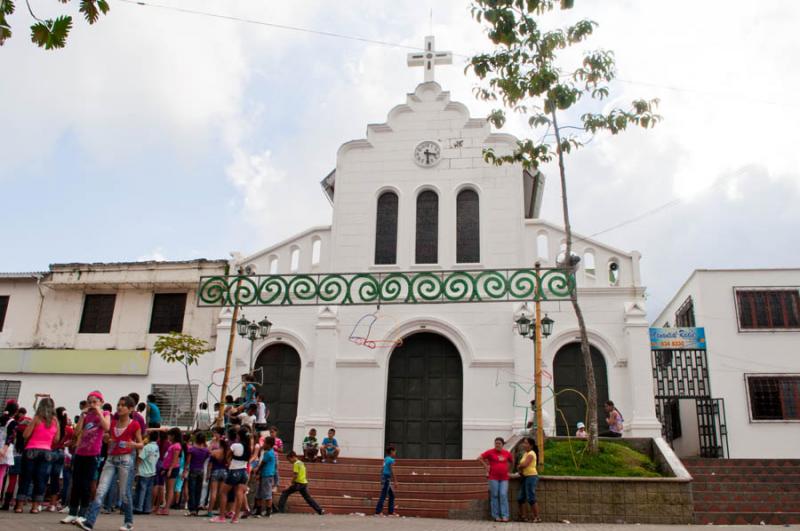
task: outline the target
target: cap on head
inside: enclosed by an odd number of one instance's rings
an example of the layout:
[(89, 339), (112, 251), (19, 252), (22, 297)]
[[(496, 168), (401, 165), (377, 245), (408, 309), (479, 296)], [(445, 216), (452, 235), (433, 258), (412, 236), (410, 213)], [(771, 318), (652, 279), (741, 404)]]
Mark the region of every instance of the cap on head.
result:
[(102, 393), (99, 391), (93, 391), (88, 394), (87, 398), (91, 398), (92, 397), (96, 398), (101, 402), (105, 402)]
[(578, 429), (585, 428), (585, 424), (583, 422), (579, 422), (578, 421), (577, 426)]

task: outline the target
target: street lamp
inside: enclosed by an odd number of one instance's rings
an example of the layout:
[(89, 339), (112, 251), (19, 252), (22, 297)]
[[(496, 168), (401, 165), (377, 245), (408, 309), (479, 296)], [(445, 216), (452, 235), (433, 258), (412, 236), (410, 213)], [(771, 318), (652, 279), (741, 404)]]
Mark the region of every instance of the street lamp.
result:
[(536, 439), (539, 450), (538, 460), (539, 464), (544, 464), (544, 447), (542, 417), (542, 390), (541, 345), (542, 337), (548, 338), (552, 333), (554, 322), (547, 314), (542, 319), (541, 314), (540, 300), (535, 300), (535, 315), (532, 320), (523, 312), (516, 321), (518, 331), (521, 336), (533, 340), (534, 346), (534, 366), (535, 402)]
[(243, 338), (250, 340), (250, 350), (249, 373), (253, 372), (253, 356), (254, 342), (269, 335), (272, 324), (266, 316), (260, 321), (250, 321), (243, 315), (236, 323), (238, 334)]

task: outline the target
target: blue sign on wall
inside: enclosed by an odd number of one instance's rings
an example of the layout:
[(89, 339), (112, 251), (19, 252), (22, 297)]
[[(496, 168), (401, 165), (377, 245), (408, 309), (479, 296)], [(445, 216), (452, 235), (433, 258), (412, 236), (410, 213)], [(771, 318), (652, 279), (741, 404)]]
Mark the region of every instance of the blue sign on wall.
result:
[(691, 350), (706, 350), (706, 344), (705, 331), (703, 327), (688, 327), (676, 328), (649, 328), (650, 336), (651, 350), (678, 350), (682, 349)]

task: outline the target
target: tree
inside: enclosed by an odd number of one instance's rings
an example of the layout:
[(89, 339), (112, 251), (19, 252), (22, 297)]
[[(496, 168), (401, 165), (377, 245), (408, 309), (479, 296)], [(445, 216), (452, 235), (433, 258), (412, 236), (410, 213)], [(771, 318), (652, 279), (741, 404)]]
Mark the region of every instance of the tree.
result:
[(198, 363), (199, 359), (203, 354), (212, 350), (206, 341), (189, 335), (175, 332), (170, 332), (169, 334), (159, 336), (155, 343), (153, 352), (157, 354), (167, 363), (179, 363), (184, 367), (187, 383), (187, 387), (189, 391), (190, 411), (194, 417), (194, 398), (191, 391), (191, 381), (189, 373), (189, 367)]
[[(35, 15), (29, 0), (25, 0), (28, 11), (35, 22), (31, 26), (31, 41), (46, 50), (64, 48), (67, 37), (72, 27), (72, 16), (64, 14), (52, 19), (41, 19)], [(111, 8), (107, 0), (79, 0), (79, 11), (90, 25), (98, 21), (101, 14), (106, 15)], [(16, 8), (14, 0), (0, 0), (0, 46), (13, 35), (7, 17), (13, 14)], [(63, 4), (67, 4), (71, 0), (58, 0)]]
[[(596, 22), (584, 18), (564, 27), (545, 28), (546, 15), (558, 9), (570, 9), (573, 0), (474, 0), (470, 11), (477, 22), (485, 25), (488, 37), (495, 46), (493, 51), (472, 56), (468, 66), (483, 83), (475, 89), (477, 97), (486, 101), (501, 101), (504, 108), (493, 110), (487, 120), (499, 129), (505, 123), (507, 110), (525, 115), (536, 139), (519, 140), (511, 154), (498, 154), (491, 148), (484, 150), (484, 159), (491, 164), (520, 163), (527, 169), (538, 169), (540, 165), (557, 159), (559, 169), (566, 248), (559, 265), (574, 273), (580, 258), (572, 254), (572, 236), (568, 203), (565, 156), (586, 144), (580, 134), (607, 132), (617, 134), (631, 125), (650, 128), (662, 119), (654, 112), (659, 100), (634, 100), (629, 109), (616, 108), (602, 112), (583, 112), (578, 118), (580, 125), (561, 125), (559, 118), (566, 116), (576, 120), (576, 106), (586, 109), (610, 95), (609, 85), (616, 76), (614, 53), (607, 50), (584, 51), (581, 61), (569, 68), (561, 53), (589, 38), (597, 26)], [(578, 323), (588, 391), (587, 408), (589, 441), (587, 447), (589, 454), (598, 452), (597, 391), (585, 322), (575, 289), (571, 301)]]

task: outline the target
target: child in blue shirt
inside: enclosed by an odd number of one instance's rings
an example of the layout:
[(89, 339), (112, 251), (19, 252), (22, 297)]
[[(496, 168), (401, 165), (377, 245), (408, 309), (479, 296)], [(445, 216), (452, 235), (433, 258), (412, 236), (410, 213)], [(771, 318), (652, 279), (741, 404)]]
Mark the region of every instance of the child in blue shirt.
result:
[(394, 474), (393, 467), (395, 463), (396, 455), (396, 449), (390, 446), (386, 448), (386, 452), (382, 470), (382, 487), (380, 497), (375, 510), (375, 515), (382, 515), (384, 503), (388, 494), (388, 516), (396, 516), (394, 509), (395, 492), (397, 488), (397, 482)]
[(335, 437), (336, 430), (332, 428), (328, 430), (328, 436), (323, 439), (321, 451), (322, 462), (325, 463), (329, 458), (333, 463), (337, 463), (337, 459), (340, 453), (338, 442)]
[(259, 483), (255, 498), (256, 509), (253, 516), (257, 518), (261, 517), (263, 508), (263, 516), (271, 517), (272, 507), (273, 488), (275, 484), (274, 480), (277, 468), (277, 461), (274, 449), (275, 441), (273, 437), (269, 436), (264, 439), (260, 465), (259, 466)]

